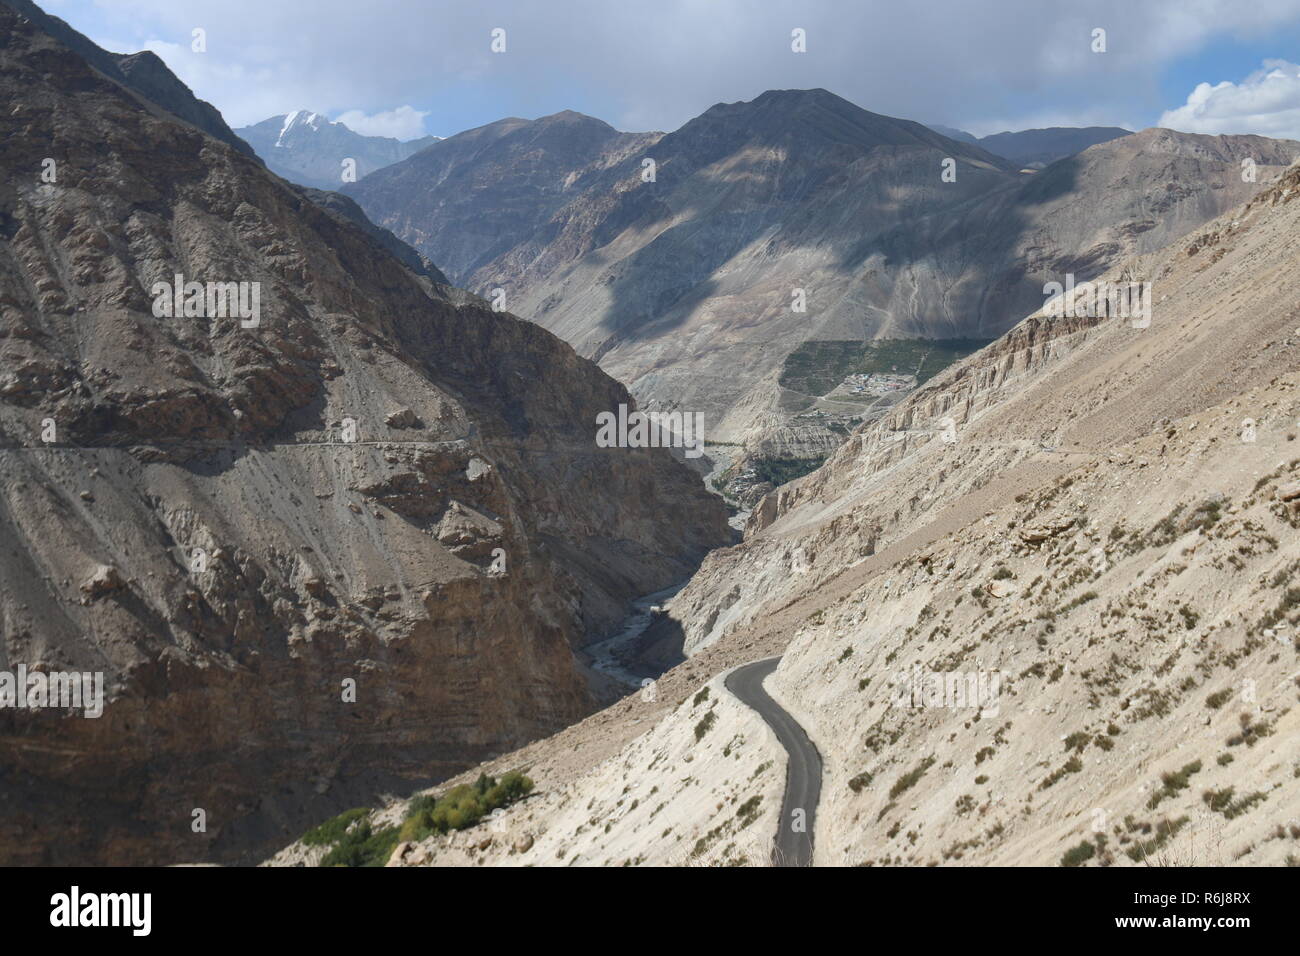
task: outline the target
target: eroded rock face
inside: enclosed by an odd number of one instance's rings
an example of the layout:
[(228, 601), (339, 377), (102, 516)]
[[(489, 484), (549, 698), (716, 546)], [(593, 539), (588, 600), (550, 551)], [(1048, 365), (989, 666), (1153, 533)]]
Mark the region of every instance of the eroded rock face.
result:
[[(1293, 165), (1251, 201), (1158, 252), (1130, 258), (1106, 274), (1111, 282), (1152, 281), (1156, 294), (1149, 327), (1141, 330), (1122, 320), (1032, 314), (999, 340), (925, 383), (876, 424), (858, 429), (819, 470), (771, 493), (753, 508), (743, 545), (714, 552), (671, 604), (671, 615), (682, 623), (689, 655), (859, 566), (878, 567), (962, 523), (980, 520), (1004, 503), (1014, 480), (1057, 473), (1145, 434), (1179, 436), (1169, 423), (1239, 394), (1248, 387), (1294, 371), (1297, 335), (1286, 243), (1297, 229), (1289, 207), (1300, 194), (1300, 169)], [(1080, 533), (1080, 515), (1043, 509), (1004, 529), (1007, 537), (1035, 550), (1048, 550)], [(1246, 447), (1240, 435), (1243, 418), (1263, 423), (1265, 411), (1256, 409), (1233, 420), (1233, 443)], [(1213, 318), (1192, 337), (1185, 328), (1201, 315)], [(1284, 481), (1274, 492), (1283, 507), (1291, 490)], [(1159, 458), (1134, 464), (1138, 469), (1167, 467)], [(952, 422), (956, 441), (943, 441), (944, 422)], [(1249, 306), (1232, 300), (1250, 294)], [(1115, 451), (1118, 461), (1133, 453)]]
[[(369, 234), (307, 200), (242, 153), (143, 104), (36, 27), (0, 5), (0, 131), (0, 666), (103, 672), (108, 701), (100, 719), (46, 710), (0, 709), (0, 861), (7, 863), (141, 863), (241, 859), (383, 789), (424, 782), (563, 726), (591, 708), (571, 647), (620, 618), (628, 599), (684, 578), (707, 550), (729, 539), (723, 509), (692, 473), (661, 449), (597, 449), (595, 415), (631, 400), (624, 389), (545, 330), (475, 303), (406, 269)], [(251, 328), (232, 316), (156, 314), (154, 284), (183, 281), (259, 283), (260, 313)], [(42, 182), (43, 159), (54, 157), (57, 179)]]

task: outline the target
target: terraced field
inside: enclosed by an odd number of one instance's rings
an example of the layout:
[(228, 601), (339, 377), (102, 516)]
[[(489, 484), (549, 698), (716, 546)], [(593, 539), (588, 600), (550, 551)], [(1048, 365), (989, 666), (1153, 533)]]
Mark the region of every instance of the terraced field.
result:
[(892, 373), (915, 374), (919, 385), (955, 362), (988, 344), (988, 339), (886, 339), (870, 342), (857, 341), (809, 341), (802, 344), (786, 358), (779, 381), (783, 387), (812, 396), (822, 396), (833, 390), (850, 374)]

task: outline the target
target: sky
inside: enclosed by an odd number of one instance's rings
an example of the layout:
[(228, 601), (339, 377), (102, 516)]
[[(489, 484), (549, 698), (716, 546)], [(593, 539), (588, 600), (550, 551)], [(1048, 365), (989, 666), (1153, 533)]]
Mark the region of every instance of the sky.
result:
[[(716, 103), (751, 100), (767, 89), (823, 87), (871, 111), (964, 129), (976, 135), (1055, 125), (1164, 126), (1199, 133), (1251, 133), (1300, 139), (1300, 0), (685, 0), (60, 0), (36, 1), (113, 53), (152, 49), (202, 98), (214, 103), (234, 128), (300, 108), (322, 113), (363, 133), (409, 139), (428, 134), (446, 136), (509, 116), (532, 118), (572, 108), (627, 130), (673, 130)], [(796, 53), (795, 31), (802, 31), (804, 51)]]

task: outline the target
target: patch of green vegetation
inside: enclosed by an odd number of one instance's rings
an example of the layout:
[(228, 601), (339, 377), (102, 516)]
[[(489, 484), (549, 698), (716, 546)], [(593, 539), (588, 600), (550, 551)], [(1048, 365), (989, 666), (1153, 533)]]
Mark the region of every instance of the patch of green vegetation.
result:
[(762, 458), (753, 460), (751, 466), (759, 479), (778, 486), (791, 482), (820, 468), (826, 462), (826, 455), (809, 458)]
[(889, 795), (891, 801), (898, 796), (915, 785), (935, 761), (935, 757), (927, 756), (916, 767), (901, 776), (891, 788)]
[(1221, 519), (1225, 503), (1222, 497), (1208, 498), (1195, 507), (1191, 513), (1182, 518), (1185, 507), (1181, 502), (1171, 512), (1158, 522), (1144, 535), (1136, 531), (1131, 534), (1125, 544), (1126, 553), (1134, 554), (1145, 548), (1168, 546), (1179, 537), (1192, 531), (1209, 532)]
[(1300, 587), (1289, 587), (1282, 596), (1277, 606), (1264, 617), (1260, 623), (1261, 628), (1271, 628), (1288, 617), (1293, 611), (1300, 607)]
[(1061, 614), (1065, 614), (1082, 605), (1098, 598), (1097, 592), (1089, 590), (1081, 594), (1070, 602), (1059, 609), (1057, 613)]
[(1189, 777), (1202, 769), (1202, 762), (1198, 760), (1184, 766), (1176, 773), (1165, 773), (1161, 776), (1163, 787), (1153, 792), (1147, 803), (1148, 809), (1155, 809), (1164, 799), (1174, 796), (1189, 786)]
[(866, 343), (859, 341), (806, 341), (789, 354), (783, 364), (780, 380), (781, 386), (813, 396), (826, 395), (852, 373), (916, 374), (919, 385), (960, 359), (987, 345), (992, 339), (884, 339)]
[(1061, 859), (1061, 867), (1075, 867), (1083, 864), (1094, 857), (1097, 851), (1093, 843), (1084, 841), (1066, 852)]
[(1081, 751), (1092, 741), (1092, 735), (1088, 733), (1079, 731), (1071, 734), (1064, 739), (1064, 746), (1066, 751), (1072, 750)]
[(453, 788), (441, 796), (422, 795), (411, 802), (398, 834), (399, 841), (419, 842), (431, 835), (466, 829), (475, 825), (495, 810), (509, 805), (521, 799), (533, 790), (534, 784), (532, 780), (518, 771), (509, 771), (498, 780), (483, 773), (473, 785), (464, 784)]
[(1181, 502), (1167, 515), (1153, 526), (1144, 543), (1151, 546), (1164, 546), (1172, 543), (1180, 534), (1178, 519), (1185, 507)]
[(1083, 767), (1083, 763), (1078, 756), (1073, 756), (1068, 759), (1064, 765), (1056, 770), (1040, 783), (1039, 789), (1043, 790), (1052, 786), (1061, 779), (1068, 774), (1077, 773), (1081, 771)]
[(1206, 699), (1207, 706), (1212, 709), (1218, 709), (1231, 698), (1232, 694), (1231, 689), (1225, 689), (1209, 695)]
[(850, 779), (848, 785), (852, 792), (857, 793), (867, 786), (872, 782), (873, 776), (869, 771), (863, 771)]
[(692, 707), (698, 706), (701, 703), (709, 698), (710, 690), (708, 686), (704, 686), (695, 696), (693, 700)]
[(716, 722), (716, 715), (714, 711), (710, 709), (696, 725), (694, 729), (695, 738), (697, 742), (701, 740), (714, 725)]
[(1205, 501), (1198, 505), (1186, 521), (1184, 525), (1184, 533), (1194, 530), (1209, 530), (1221, 519), (1225, 502), (1224, 498), (1213, 498)]
[[(1139, 841), (1125, 851), (1133, 862), (1141, 862), (1160, 849), (1189, 821), (1190, 817), (1184, 816), (1174, 820), (1164, 819), (1155, 826), (1155, 834), (1151, 839), (1144, 841)], [(1143, 826), (1149, 833), (1149, 826)]]
[(1234, 800), (1235, 788), (1231, 786), (1220, 790), (1207, 790), (1203, 795), (1203, 799), (1211, 811), (1221, 813), (1228, 819), (1232, 819), (1249, 811), (1255, 804), (1267, 799), (1267, 794), (1257, 791), (1241, 798)]
[(383, 867), (387, 862), (399, 841), (398, 827), (392, 826), (374, 830), (369, 820), (365, 820), (355, 826), (345, 834), (322, 859), (319, 865), (323, 867)]
[(1239, 714), (1240, 732), (1228, 738), (1226, 742), (1229, 747), (1237, 746), (1243, 743), (1250, 747), (1254, 746), (1262, 739), (1272, 735), (1274, 731), (1272, 726), (1264, 721), (1254, 722), (1249, 713)]
[(369, 808), (360, 807), (348, 810), (329, 820), (307, 831), (303, 836), (301, 841), (304, 845), (313, 846), (330, 845), (336, 843), (343, 838), (349, 827), (358, 821), (368, 817), (371, 812)]

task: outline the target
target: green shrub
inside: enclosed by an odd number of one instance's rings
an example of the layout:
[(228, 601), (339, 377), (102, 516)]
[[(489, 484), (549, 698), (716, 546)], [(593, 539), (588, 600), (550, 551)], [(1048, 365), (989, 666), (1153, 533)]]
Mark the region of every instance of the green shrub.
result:
[(716, 714), (710, 709), (696, 725), (694, 729), (695, 738), (697, 742), (701, 740), (713, 726), (716, 721)]
[(891, 800), (915, 785), (935, 761), (934, 757), (926, 757), (921, 763), (898, 779), (891, 789), (889, 795)]
[(1073, 867), (1081, 865), (1095, 856), (1096, 850), (1092, 842), (1084, 841), (1066, 852), (1061, 859), (1061, 867)]
[(308, 846), (332, 845), (342, 839), (352, 824), (370, 815), (370, 809), (362, 807), (348, 810), (308, 831), (302, 836), (302, 843)]
[(374, 831), (367, 819), (346, 832), (321, 861), (320, 865), (324, 867), (383, 867), (387, 862), (399, 841), (398, 827), (387, 827)]
[[(1155, 835), (1150, 839), (1145, 841), (1139, 840), (1125, 851), (1127, 856), (1135, 862), (1144, 862), (1163, 847), (1166, 843), (1176, 835), (1182, 827), (1188, 823), (1190, 818), (1185, 815), (1175, 820), (1165, 819), (1158, 822), (1155, 828)], [(1149, 832), (1149, 828), (1145, 828), (1143, 832)]]
[(1209, 695), (1206, 699), (1207, 706), (1212, 709), (1218, 709), (1232, 697), (1232, 690), (1226, 689)]
[(1147, 803), (1148, 809), (1156, 809), (1164, 799), (1174, 796), (1189, 786), (1189, 779), (1191, 775), (1200, 772), (1203, 764), (1198, 760), (1183, 766), (1177, 773), (1167, 772), (1161, 776), (1163, 786), (1153, 792)]
[(472, 785), (458, 785), (439, 797), (420, 795), (411, 801), (401, 826), (372, 831), (369, 820), (359, 824), (349, 832), (346, 826), (371, 812), (364, 809), (350, 811), (310, 832), (303, 840), (310, 845), (335, 844), (322, 861), (321, 866), (383, 866), (398, 842), (418, 842), (434, 834), (443, 834), (472, 827), (495, 810), (516, 802), (534, 790), (534, 782), (518, 771), (509, 771), (498, 780), (483, 773)]
[(736, 815), (741, 821), (740, 826), (743, 828), (749, 826), (757, 818), (762, 797), (760, 795), (756, 795), (745, 801), (737, 810)]
[(1075, 750), (1081, 751), (1091, 742), (1092, 738), (1090, 734), (1081, 731), (1070, 734), (1064, 741), (1064, 746), (1066, 751)]
[(1076, 756), (1071, 756), (1063, 766), (1054, 771), (1040, 783), (1039, 789), (1043, 790), (1052, 786), (1061, 779), (1068, 774), (1077, 773), (1083, 769), (1083, 762)]
[(1234, 800), (1235, 787), (1230, 786), (1220, 790), (1208, 790), (1203, 793), (1203, 800), (1209, 807), (1211, 811), (1222, 813), (1227, 819), (1232, 819), (1247, 812), (1257, 803), (1267, 799), (1267, 794), (1257, 791), (1239, 799)]

